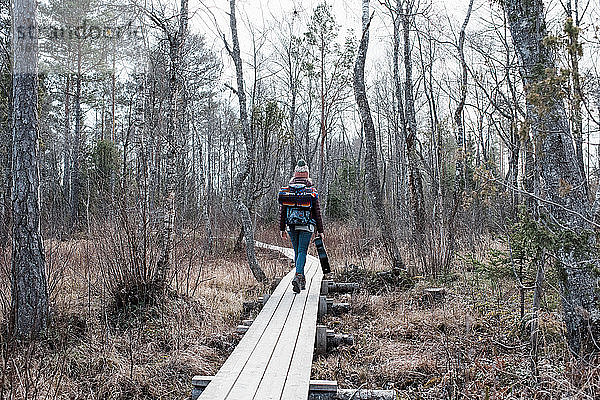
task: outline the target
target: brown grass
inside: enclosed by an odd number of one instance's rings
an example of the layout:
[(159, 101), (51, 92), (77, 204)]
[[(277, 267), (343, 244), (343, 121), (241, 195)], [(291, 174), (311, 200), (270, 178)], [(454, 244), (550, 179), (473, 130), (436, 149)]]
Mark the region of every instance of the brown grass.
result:
[[(172, 291), (163, 304), (116, 313), (103, 283), (104, 276), (97, 261), (97, 238), (47, 243), (53, 309), (51, 326), (44, 339), (32, 344), (17, 344), (0, 336), (0, 399), (188, 399), (191, 389), (190, 379), (194, 374), (214, 375), (240, 339), (232, 332), (243, 316), (242, 303), (270, 290), (269, 285), (257, 285), (247, 268), (244, 253), (232, 253), (233, 239), (221, 238), (212, 254), (200, 251), (203, 239), (186, 233), (177, 242), (175, 272), (171, 284)], [(528, 336), (520, 321), (517, 292), (511, 280), (491, 281), (482, 277), (466, 262), (457, 260), (453, 271), (436, 282), (420, 278), (410, 290), (388, 287), (381, 290), (363, 290), (350, 295), (337, 295), (336, 301), (351, 302), (351, 312), (338, 317), (327, 316), (326, 324), (337, 331), (355, 335), (355, 345), (338, 349), (315, 359), (312, 372), (315, 379), (335, 379), (342, 387), (395, 388), (400, 398), (411, 399), (463, 398), (468, 399), (584, 399), (599, 398), (600, 376), (597, 363), (584, 365), (572, 363), (565, 346), (560, 310), (545, 308), (540, 317), (543, 347), (539, 359), (539, 378), (532, 379)], [(371, 234), (353, 226), (333, 225), (327, 231), (326, 244), (337, 277), (347, 276), (347, 266), (354, 264), (368, 275), (388, 268), (379, 247)], [(290, 268), (288, 260), (274, 253), (258, 251), (261, 264), (269, 277), (281, 276)], [(5, 316), (9, 302), (8, 292), (9, 254), (0, 254), (0, 317)], [(443, 285), (448, 294), (443, 302), (431, 305), (423, 300), (422, 288)], [(257, 238), (270, 243), (289, 245), (278, 237), (277, 230), (271, 226), (258, 231)], [(473, 252), (477, 260), (484, 260), (490, 247), (498, 244), (489, 240)]]
[[(564, 336), (564, 328), (559, 308), (540, 312), (540, 326), (543, 346), (539, 356), (537, 380), (532, 375), (528, 329), (520, 321), (518, 293), (512, 280), (489, 281), (481, 277), (465, 262), (456, 260), (453, 271), (436, 282), (421, 278), (413, 288), (406, 290), (388, 288), (375, 296), (367, 287), (357, 293), (334, 296), (336, 302), (350, 302), (352, 311), (340, 317), (328, 316), (325, 322), (331, 330), (354, 334), (355, 344), (350, 347), (342, 347), (316, 359), (313, 364), (312, 379), (336, 379), (341, 387), (352, 388), (395, 389), (400, 399), (563, 399), (600, 399), (600, 365), (597, 360), (587, 363), (574, 363), (568, 353)], [(347, 276), (344, 265), (357, 264), (367, 271), (379, 271), (386, 268), (380, 252), (374, 248), (369, 256), (358, 257), (338, 250), (328, 241), (334, 260), (336, 280)], [(423, 295), (423, 288), (445, 286), (447, 294), (443, 302), (430, 304)], [(474, 254), (479, 261), (485, 260), (491, 247), (499, 248), (496, 242), (487, 240), (485, 248), (478, 249)], [(530, 293), (525, 300), (526, 307), (531, 304)], [(552, 289), (548, 287), (548, 297), (552, 296)]]
[[(254, 299), (271, 288), (256, 283), (245, 264), (245, 255), (219, 249), (214, 255), (192, 256), (195, 252), (191, 248), (203, 245), (184, 237), (176, 249), (176, 272), (171, 281), (172, 290), (163, 304), (116, 312), (103, 283), (105, 277), (98, 267), (95, 241), (103, 238), (63, 242), (47, 241), (49, 274), (52, 285), (52, 319), (50, 328), (43, 338), (35, 343), (21, 344), (10, 341), (6, 336), (0, 337), (0, 399), (188, 399), (191, 392), (192, 375), (214, 375), (238, 342), (240, 337), (232, 333), (243, 317), (242, 302)], [(289, 266), (287, 260), (272, 254), (259, 251), (259, 258), (268, 277), (281, 276)], [(7, 263), (10, 257), (4, 257), (0, 278), (1, 317), (5, 320), (9, 302)], [(197, 288), (191, 291), (197, 281)]]

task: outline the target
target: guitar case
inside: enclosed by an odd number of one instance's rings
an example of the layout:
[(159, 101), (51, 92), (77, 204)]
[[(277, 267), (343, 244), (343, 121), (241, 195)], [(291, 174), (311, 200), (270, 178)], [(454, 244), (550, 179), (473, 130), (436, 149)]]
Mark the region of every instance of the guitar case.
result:
[(322, 238), (317, 236), (314, 240), (314, 243), (316, 247), (318, 254), (323, 274), (326, 274), (331, 272), (331, 270), (328, 258)]

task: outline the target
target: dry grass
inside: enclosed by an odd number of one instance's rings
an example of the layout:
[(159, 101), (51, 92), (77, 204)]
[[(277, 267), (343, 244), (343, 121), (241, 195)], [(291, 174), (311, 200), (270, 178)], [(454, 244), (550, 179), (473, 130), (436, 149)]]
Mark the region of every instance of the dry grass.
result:
[[(201, 251), (202, 239), (186, 233), (178, 241), (175, 253), (176, 267), (171, 286), (173, 290), (163, 304), (116, 313), (103, 283), (104, 276), (99, 266), (96, 239), (47, 243), (53, 310), (51, 327), (44, 339), (32, 344), (17, 344), (0, 337), (0, 399), (188, 399), (191, 390), (190, 379), (195, 374), (214, 375), (240, 339), (231, 333), (243, 316), (242, 303), (272, 289), (266, 285), (257, 285), (246, 266), (244, 253), (232, 253), (233, 241), (222, 237), (212, 255)], [(337, 331), (354, 334), (355, 346), (341, 348), (316, 359), (313, 365), (313, 379), (336, 379), (342, 387), (395, 388), (400, 398), (413, 399), (471, 398), (476, 399), (599, 399), (600, 376), (597, 364), (578, 365), (571, 363), (566, 350), (559, 310), (548, 308), (541, 315), (543, 346), (539, 359), (539, 378), (532, 379), (528, 337), (520, 321), (517, 293), (511, 281), (492, 281), (481, 276), (465, 262), (457, 260), (454, 271), (434, 282), (421, 279), (411, 289), (362, 290), (351, 295), (339, 295), (336, 301), (351, 302), (351, 311), (343, 316), (327, 318), (326, 323)], [(348, 267), (354, 263), (368, 278), (373, 272), (387, 269), (380, 250), (370, 234), (350, 226), (335, 225), (328, 228), (326, 240), (335, 275), (348, 276)], [(262, 266), (269, 277), (282, 276), (289, 268), (289, 261), (274, 253), (259, 251)], [(9, 253), (0, 253), (0, 313), (5, 313), (8, 306)], [(432, 305), (422, 300), (422, 288), (439, 285), (448, 289), (445, 301)], [(272, 226), (259, 231), (256, 238), (271, 243), (287, 245)], [(486, 249), (498, 245), (490, 240), (474, 251), (474, 257), (482, 261), (487, 255)]]
[[(232, 332), (243, 316), (243, 302), (254, 299), (271, 288), (256, 283), (245, 264), (244, 253), (235, 254), (219, 248), (213, 257), (205, 254), (200, 257), (191, 249), (203, 245), (185, 236), (178, 244), (176, 251), (176, 272), (170, 285), (173, 289), (164, 303), (117, 312), (103, 282), (106, 277), (98, 267), (96, 239), (47, 243), (50, 279), (52, 283), (52, 316), (51, 327), (43, 338), (33, 344), (16, 344), (4, 336), (0, 337), (0, 399), (188, 399), (191, 392), (191, 379), (194, 374), (214, 375), (240, 339)], [(281, 276), (289, 266), (287, 260), (269, 253), (258, 252), (262, 264), (268, 277)], [(2, 313), (6, 313), (8, 302), (8, 257), (4, 257), (0, 278)]]
[[(570, 361), (563, 333), (564, 329), (559, 309), (547, 310), (540, 313), (540, 324), (542, 343), (538, 364), (538, 378), (533, 378), (528, 331), (520, 320), (519, 299), (513, 280), (491, 281), (480, 276), (463, 261), (457, 261), (452, 272), (436, 281), (429, 281), (421, 278), (413, 288), (406, 290), (388, 288), (375, 296), (367, 287), (357, 293), (335, 296), (337, 302), (350, 302), (352, 311), (340, 317), (328, 316), (325, 322), (332, 330), (355, 335), (355, 345), (335, 350), (314, 360), (312, 378), (337, 380), (342, 387), (355, 388), (396, 389), (399, 399), (600, 399), (600, 365), (597, 361), (583, 364)], [(368, 272), (386, 269), (378, 250), (359, 260), (355, 255), (336, 251), (329, 241), (330, 253), (342, 256), (334, 260), (336, 279), (347, 275), (345, 265), (358, 264)], [(423, 295), (423, 288), (444, 286), (447, 292), (444, 301), (431, 305)], [(488, 254), (486, 249), (499, 246), (488, 242), (485, 249), (478, 250), (473, 256), (483, 261)], [(532, 304), (529, 296), (524, 304)]]

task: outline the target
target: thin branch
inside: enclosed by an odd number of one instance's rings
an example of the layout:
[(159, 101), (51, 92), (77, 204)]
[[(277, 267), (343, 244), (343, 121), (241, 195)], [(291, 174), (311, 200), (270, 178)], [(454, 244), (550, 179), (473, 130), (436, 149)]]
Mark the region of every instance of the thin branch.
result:
[(490, 178), (486, 180), (489, 182), (499, 183), (503, 186), (509, 190), (522, 194), (526, 195), (539, 201), (546, 204), (557, 207), (567, 212), (580, 218), (592, 226), (596, 228), (600, 229), (600, 224), (597, 223), (591, 220), (582, 214), (565, 206), (550, 200), (541, 197), (534, 194), (518, 188), (516, 188), (504, 182), (498, 178)]
[(233, 93), (237, 95), (238, 93), (237, 89), (234, 88), (234, 87), (227, 83), (224, 83), (224, 86), (232, 91)]

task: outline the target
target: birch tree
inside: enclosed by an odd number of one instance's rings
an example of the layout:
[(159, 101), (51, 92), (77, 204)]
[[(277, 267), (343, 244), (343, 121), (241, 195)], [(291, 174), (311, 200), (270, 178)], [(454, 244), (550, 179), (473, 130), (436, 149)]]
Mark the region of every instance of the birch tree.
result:
[(48, 320), (48, 291), (45, 270), (45, 258), (40, 226), (38, 117), (38, 37), (35, 0), (14, 0), (13, 5), (13, 163), (12, 180), (13, 243), (11, 284), (12, 294), (12, 308), (11, 323), (14, 336), (26, 338), (34, 335), (45, 328)]
[[(464, 52), (464, 46), (466, 30), (471, 14), (474, 0), (470, 0), (466, 16), (460, 30), (457, 46), (458, 53), (461, 69), (460, 96), (454, 114), (454, 121), (456, 128), (457, 154), (455, 164), (456, 171), (453, 198), (453, 204), (449, 219), (448, 228), (448, 232), (449, 238), (448, 242), (449, 250), (449, 256), (452, 256), (454, 244), (454, 236), (453, 227), (455, 218), (462, 200), (463, 189), (467, 181), (466, 172), (466, 145), (464, 127), (464, 108), (467, 96), (468, 70)], [(445, 265), (449, 264), (450, 260), (445, 260)]]
[(178, 24), (176, 28), (169, 26), (169, 19), (161, 18), (153, 13), (149, 13), (149, 17), (162, 31), (168, 41), (169, 49), (168, 89), (167, 120), (165, 136), (166, 148), (166, 193), (162, 203), (163, 213), (163, 218), (160, 235), (160, 254), (157, 264), (157, 284), (163, 288), (166, 284), (168, 274), (172, 266), (172, 255), (174, 236), (176, 189), (176, 159), (179, 147), (178, 129), (184, 124), (181, 120), (183, 112), (179, 110), (181, 93), (180, 68), (182, 48), (187, 34), (188, 20), (188, 0), (181, 0), (179, 13)]
[(461, 69), (460, 96), (454, 114), (454, 122), (456, 126), (456, 136), (458, 151), (456, 163), (456, 172), (454, 196), (454, 206), (453, 217), (458, 207), (459, 197), (462, 191), (461, 187), (466, 181), (464, 162), (465, 154), (466, 150), (465, 145), (464, 120), (464, 110), (467, 94), (467, 64), (465, 60), (464, 47), (466, 28), (470, 18), (473, 4), (473, 0), (470, 0), (467, 13), (459, 34), (457, 47)]

